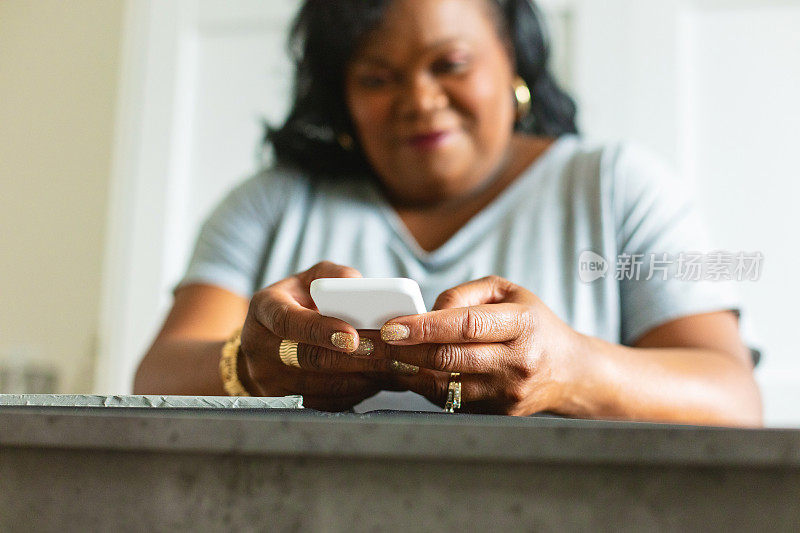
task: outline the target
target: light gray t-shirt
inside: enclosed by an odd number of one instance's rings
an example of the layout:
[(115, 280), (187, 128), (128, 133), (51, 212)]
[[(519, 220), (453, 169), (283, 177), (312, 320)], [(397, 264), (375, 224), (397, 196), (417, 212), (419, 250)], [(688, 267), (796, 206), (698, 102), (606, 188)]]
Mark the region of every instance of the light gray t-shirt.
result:
[[(408, 277), (418, 281), (428, 310), (441, 292), (459, 284), (495, 273), (535, 293), (563, 320), (579, 332), (628, 346), (654, 326), (684, 315), (741, 307), (732, 283), (686, 280), (692, 260), (683, 254), (712, 251), (704, 227), (687, 185), (646, 149), (632, 143), (596, 144), (574, 135), (564, 135), (539, 157), (522, 175), (440, 247), (429, 253), (420, 248), (375, 184), (366, 179), (314, 181), (296, 169), (281, 167), (267, 169), (244, 181), (228, 194), (203, 224), (187, 271), (179, 285), (197, 282), (213, 284), (249, 298), (257, 290), (325, 260), (357, 268), (365, 277)], [(414, 393), (381, 393), (357, 406), (356, 411), (386, 408), (403, 409), (439, 409)]]

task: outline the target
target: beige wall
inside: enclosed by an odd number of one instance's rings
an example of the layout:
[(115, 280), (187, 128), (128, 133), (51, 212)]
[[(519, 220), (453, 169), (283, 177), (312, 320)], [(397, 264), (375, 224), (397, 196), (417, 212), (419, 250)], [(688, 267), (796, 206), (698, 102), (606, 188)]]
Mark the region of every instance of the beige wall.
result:
[(81, 392), (90, 390), (99, 309), (102, 267), (124, 0), (39, 0), (0, 0), (0, 358), (18, 360), (28, 358), (54, 365), (62, 374), (58, 389), (63, 392)]

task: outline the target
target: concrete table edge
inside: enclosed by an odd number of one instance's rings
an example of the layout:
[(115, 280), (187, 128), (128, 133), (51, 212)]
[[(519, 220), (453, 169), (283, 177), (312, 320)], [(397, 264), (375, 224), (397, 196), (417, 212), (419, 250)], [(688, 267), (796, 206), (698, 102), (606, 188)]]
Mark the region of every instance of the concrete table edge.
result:
[(800, 468), (800, 429), (748, 429), (529, 417), (472, 416), (466, 417), (439, 415), (325, 414), (308, 410), (207, 410), (203, 411), (113, 408), (44, 408), (0, 407), (0, 454), (4, 448), (38, 448), (132, 452), (185, 453), (295, 457), (317, 457), (429, 461), (547, 463), (782, 468)]

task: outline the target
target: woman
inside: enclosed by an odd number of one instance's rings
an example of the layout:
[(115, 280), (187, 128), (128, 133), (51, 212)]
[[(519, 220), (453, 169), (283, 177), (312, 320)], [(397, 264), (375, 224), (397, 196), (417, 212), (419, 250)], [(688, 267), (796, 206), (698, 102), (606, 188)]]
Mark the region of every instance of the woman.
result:
[[(597, 146), (576, 137), (572, 101), (558, 89), (547, 69), (547, 49), (537, 12), (527, 0), (306, 0), (297, 20), (291, 45), (298, 57), (294, 108), (283, 127), (270, 134), (279, 165), (246, 181), (226, 198), (205, 223), (186, 276), (176, 288), (174, 307), (136, 374), (136, 393), (303, 395), (305, 406), (327, 410), (412, 409), (441, 408), (459, 386), (463, 411), (525, 415), (548, 410), (566, 416), (739, 425), (761, 425), (761, 405), (749, 355), (738, 334), (737, 299), (722, 285), (653, 274), (656, 254), (708, 249), (694, 209), (677, 181), (647, 152), (628, 144)], [(309, 283), (317, 277), (411, 277), (420, 283), (429, 313), (390, 320), (380, 331), (357, 331), (345, 322), (318, 314), (309, 295)], [(645, 258), (640, 275), (613, 275), (619, 258)], [(583, 282), (579, 277), (579, 260), (589, 250), (597, 254), (589, 266), (610, 268)], [(220, 352), (237, 371), (219, 379)], [(280, 356), (280, 346), (295, 350), (293, 359)], [(240, 343), (224, 340), (241, 327)]]

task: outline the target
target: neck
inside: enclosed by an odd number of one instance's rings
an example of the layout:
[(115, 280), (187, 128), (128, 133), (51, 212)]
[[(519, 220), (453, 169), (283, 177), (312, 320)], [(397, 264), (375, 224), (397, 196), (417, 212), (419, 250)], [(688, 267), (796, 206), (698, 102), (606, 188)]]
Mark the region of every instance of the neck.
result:
[[(477, 186), (462, 194), (428, 202), (410, 202), (388, 196), (390, 203), (397, 211), (408, 212), (414, 212), (420, 214), (431, 214), (444, 213), (465, 208), (474, 203), (482, 201), (488, 195), (493, 197), (498, 192), (506, 187), (519, 173), (516, 169), (516, 163), (519, 158), (520, 148), (516, 137), (512, 137), (511, 141), (494, 169), (487, 178), (481, 181)], [(390, 192), (381, 184), (385, 194)]]

